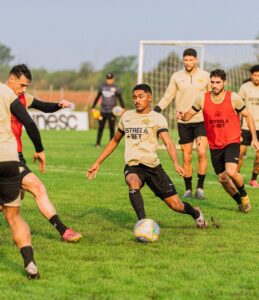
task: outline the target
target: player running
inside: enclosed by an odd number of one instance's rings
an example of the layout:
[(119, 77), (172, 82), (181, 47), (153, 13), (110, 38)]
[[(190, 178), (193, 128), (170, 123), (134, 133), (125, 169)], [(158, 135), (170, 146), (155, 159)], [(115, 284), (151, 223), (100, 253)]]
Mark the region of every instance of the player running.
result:
[[(29, 191), (34, 197), (38, 208), (42, 214), (57, 230), (64, 241), (71, 242), (76, 242), (82, 238), (82, 234), (73, 230), (73, 229), (66, 226), (60, 219), (54, 207), (49, 198), (45, 187), (41, 180), (32, 172), (26, 164), (22, 151), (22, 143), (21, 139), (22, 133), (22, 127), (23, 125), (16, 116), (12, 115), (11, 119), (12, 129), (17, 142), (20, 165), (22, 169), (21, 178), (22, 176), (22, 189), (25, 191)], [(13, 67), (10, 72), (8, 77), (7, 84), (19, 98), (22, 105), (26, 108), (33, 108), (46, 113), (50, 112), (54, 112), (62, 108), (66, 108), (70, 106), (69, 102), (65, 100), (62, 100), (58, 103), (49, 103), (38, 100), (26, 92), (27, 88), (32, 80), (31, 72), (26, 65), (22, 64)], [(45, 169), (41, 171), (45, 172)]]
[(24, 261), (25, 270), (29, 279), (39, 277), (38, 270), (34, 258), (34, 254), (31, 242), (31, 236), (29, 227), (22, 218), (20, 214), (21, 196), (20, 198), (21, 179), (19, 167), (20, 167), (17, 151), (17, 146), (16, 141), (11, 129), (11, 111), (19, 120), (23, 124), (35, 147), (36, 152), (33, 158), (39, 160), (41, 170), (44, 171), (46, 162), (40, 135), (36, 125), (30, 117), (13, 92), (7, 85), (0, 83), (0, 205), (5, 218), (10, 226), (12, 237), (20, 251)]
[(244, 181), (242, 176), (237, 170), (237, 166), (239, 158), (241, 132), (240, 119), (239, 114), (244, 117), (252, 136), (252, 146), (259, 151), (259, 143), (256, 136), (255, 124), (253, 119), (244, 102), (240, 96), (233, 92), (224, 90), (226, 82), (226, 74), (224, 70), (217, 69), (210, 73), (210, 78), (212, 90), (211, 92), (204, 93), (197, 97), (193, 104), (192, 108), (186, 112), (177, 111), (177, 118), (183, 121), (188, 121), (201, 110), (203, 113), (205, 126), (211, 154), (211, 159), (215, 172), (218, 176), (219, 181), (223, 186), (226, 191), (237, 203), (241, 212), (249, 212), (251, 208), (250, 200), (244, 186)]
[(90, 180), (95, 177), (102, 162), (113, 152), (125, 134), (125, 159), (126, 165), (124, 171), (126, 183), (129, 187), (129, 197), (132, 205), (137, 215), (138, 219), (142, 219), (146, 218), (143, 199), (140, 191), (146, 182), (156, 196), (161, 198), (172, 210), (192, 216), (196, 223), (196, 227), (205, 228), (207, 224), (199, 208), (193, 208), (189, 203), (181, 201), (172, 182), (161, 166), (157, 153), (158, 143), (158, 136), (162, 140), (166, 147), (169, 155), (174, 164), (176, 171), (182, 176), (184, 176), (184, 169), (179, 165), (175, 146), (169, 135), (167, 122), (164, 116), (150, 109), (150, 105), (152, 100), (152, 92), (150, 87), (145, 84), (140, 84), (135, 86), (132, 92), (134, 105), (136, 109), (125, 112), (121, 118), (118, 125), (118, 129), (114, 137), (109, 143), (93, 165), (88, 169), (87, 176)]

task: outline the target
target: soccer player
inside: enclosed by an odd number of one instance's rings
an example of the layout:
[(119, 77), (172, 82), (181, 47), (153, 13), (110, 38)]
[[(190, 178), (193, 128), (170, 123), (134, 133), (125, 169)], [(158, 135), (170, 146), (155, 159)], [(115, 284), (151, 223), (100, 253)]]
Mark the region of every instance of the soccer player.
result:
[[(170, 82), (164, 95), (154, 110), (158, 112), (165, 109), (175, 97), (176, 110), (187, 111), (191, 106), (194, 100), (199, 93), (210, 89), (209, 77), (209, 73), (198, 68), (197, 51), (191, 48), (185, 50), (183, 53), (183, 57), (184, 69), (174, 73), (171, 78)], [(190, 122), (182, 122), (182, 120), (178, 120), (178, 125), (179, 143), (181, 147), (183, 158), (183, 165), (185, 172), (184, 181), (186, 190), (182, 198), (188, 198), (192, 197), (192, 176), (193, 174), (192, 163), (193, 144), (195, 140), (198, 160), (197, 171), (198, 180), (195, 195), (196, 199), (204, 199), (204, 183), (207, 167), (207, 159), (206, 155), (207, 149), (207, 141), (202, 114), (198, 113)]]
[(88, 179), (94, 179), (101, 164), (115, 149), (125, 135), (125, 159), (126, 165), (124, 171), (126, 182), (129, 188), (129, 195), (130, 201), (137, 215), (138, 219), (142, 219), (146, 218), (143, 199), (140, 191), (146, 182), (156, 196), (161, 198), (172, 210), (192, 216), (196, 223), (196, 227), (205, 228), (207, 224), (199, 208), (193, 208), (189, 203), (181, 201), (172, 182), (161, 166), (157, 153), (158, 145), (158, 136), (162, 140), (166, 147), (169, 155), (174, 164), (176, 171), (182, 176), (185, 174), (183, 168), (179, 165), (175, 146), (169, 135), (167, 122), (164, 116), (150, 109), (150, 105), (152, 100), (152, 92), (150, 87), (145, 84), (139, 84), (134, 87), (132, 93), (135, 109), (125, 112), (122, 116), (119, 122), (117, 131), (114, 137), (109, 143), (94, 163), (88, 170), (87, 175)]
[(212, 91), (204, 93), (197, 97), (191, 109), (185, 113), (180, 111), (176, 113), (178, 118), (184, 121), (188, 121), (200, 111), (203, 112), (205, 126), (210, 149), (212, 162), (215, 172), (218, 176), (219, 181), (230, 195), (237, 203), (241, 212), (249, 212), (251, 208), (250, 200), (245, 189), (242, 175), (238, 172), (237, 167), (240, 151), (240, 146), (241, 130), (239, 113), (244, 118), (251, 132), (252, 138), (252, 145), (258, 152), (259, 148), (259, 143), (256, 136), (255, 125), (253, 118), (246, 107), (244, 102), (240, 96), (233, 92), (224, 90), (226, 82), (226, 74), (224, 70), (217, 69), (211, 72), (210, 76)]
[[(259, 139), (259, 65), (254, 65), (250, 70), (251, 76), (251, 80), (248, 81), (242, 84), (239, 91), (239, 95), (243, 98), (245, 102), (247, 107), (251, 113), (255, 121), (257, 138)], [(243, 122), (242, 127), (242, 139), (240, 149), (240, 157), (238, 167), (239, 172), (241, 168), (243, 163), (243, 158), (247, 150), (247, 146), (251, 145), (252, 137), (246, 123)], [(259, 152), (257, 151), (255, 155), (254, 166), (251, 178), (249, 184), (255, 188), (259, 188), (259, 183), (257, 182), (257, 178), (259, 171)]]
[[(20, 163), (22, 170), (21, 176), (22, 178), (22, 189), (25, 191), (29, 191), (34, 197), (38, 208), (42, 214), (57, 230), (64, 241), (71, 242), (76, 242), (82, 238), (81, 233), (75, 231), (71, 228), (67, 227), (60, 219), (55, 209), (48, 196), (45, 186), (41, 181), (28, 167), (22, 152), (22, 143), (21, 139), (22, 133), (22, 127), (23, 125), (16, 116), (12, 115), (11, 119), (12, 129), (13, 132), (17, 141), (18, 151)], [(36, 99), (31, 95), (25, 92), (32, 79), (31, 72), (24, 63), (13, 67), (10, 72), (7, 82), (8, 87), (12, 89), (14, 93), (18, 96), (21, 103), (25, 108), (33, 108), (45, 112), (54, 112), (62, 108), (70, 107), (70, 103), (66, 100), (62, 100), (58, 103), (50, 103), (41, 101)]]
[(24, 261), (24, 265), (28, 278), (38, 278), (39, 276), (38, 270), (34, 258), (33, 248), (32, 248), (30, 231), (29, 227), (22, 218), (20, 214), (21, 197), (20, 196), (21, 181), (16, 141), (11, 129), (11, 110), (15, 115), (24, 125), (28, 134), (33, 141), (36, 151), (34, 158), (40, 160), (40, 167), (43, 172), (45, 169), (45, 156), (39, 132), (35, 124), (17, 98), (17, 97), (7, 85), (0, 83), (0, 200), (1, 210), (2, 210), (11, 230), (12, 237), (20, 251)]
[(96, 147), (99, 148), (101, 141), (102, 136), (106, 121), (108, 120), (109, 124), (110, 134), (110, 139), (112, 139), (114, 135), (115, 129), (115, 123), (116, 119), (112, 112), (113, 109), (116, 105), (116, 100), (118, 97), (121, 107), (124, 108), (124, 102), (120, 90), (114, 83), (115, 78), (113, 73), (108, 73), (106, 76), (106, 83), (103, 84), (99, 89), (96, 97), (94, 101), (92, 107), (93, 112), (100, 98), (102, 98), (101, 107), (101, 115), (99, 119), (99, 126), (97, 136)]

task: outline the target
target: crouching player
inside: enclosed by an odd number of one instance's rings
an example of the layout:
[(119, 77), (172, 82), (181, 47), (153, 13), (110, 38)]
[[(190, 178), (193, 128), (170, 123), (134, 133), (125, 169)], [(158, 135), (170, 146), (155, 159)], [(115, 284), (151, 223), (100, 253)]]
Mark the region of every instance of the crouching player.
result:
[(152, 90), (147, 84), (139, 84), (134, 87), (132, 93), (135, 109), (125, 112), (121, 118), (118, 125), (118, 129), (114, 137), (109, 143), (92, 166), (88, 169), (87, 176), (90, 180), (96, 177), (97, 172), (102, 162), (113, 152), (125, 134), (125, 158), (126, 164), (124, 172), (126, 182), (129, 187), (129, 197), (132, 205), (137, 215), (138, 219), (144, 219), (146, 216), (144, 205), (140, 190), (146, 182), (155, 195), (164, 200), (168, 207), (177, 212), (191, 215), (195, 221), (198, 228), (206, 228), (207, 224), (199, 208), (193, 208), (189, 203), (181, 201), (172, 182), (161, 166), (157, 153), (158, 143), (158, 136), (162, 140), (166, 147), (169, 155), (174, 164), (176, 171), (182, 176), (184, 176), (184, 169), (179, 165), (175, 146), (169, 135), (167, 122), (164, 116), (150, 109), (150, 105), (152, 100)]

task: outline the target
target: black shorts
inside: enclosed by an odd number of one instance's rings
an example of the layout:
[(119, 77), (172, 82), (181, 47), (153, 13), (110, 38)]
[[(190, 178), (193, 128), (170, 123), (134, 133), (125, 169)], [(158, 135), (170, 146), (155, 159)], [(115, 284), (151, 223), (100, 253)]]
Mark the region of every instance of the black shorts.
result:
[(19, 163), (21, 178), (22, 179), (28, 174), (32, 172), (26, 164), (26, 161), (24, 157), (22, 152), (17, 153), (19, 154), (19, 161), (20, 161)]
[[(241, 145), (245, 145), (247, 146), (251, 145), (252, 140), (252, 136), (250, 130), (243, 130), (242, 128), (242, 138)], [(259, 141), (259, 130), (256, 131), (257, 138)]]
[(206, 136), (206, 132), (204, 124), (204, 122), (199, 122), (197, 123), (189, 123), (185, 124), (181, 123), (178, 123), (179, 145), (180, 144), (185, 144), (192, 143), (197, 137), (202, 136)]
[(224, 172), (225, 170), (225, 164), (228, 163), (234, 163), (238, 164), (240, 152), (240, 144), (234, 143), (226, 146), (225, 148), (221, 149), (210, 149), (212, 165), (217, 175)]
[(166, 198), (177, 194), (177, 193), (173, 184), (171, 180), (168, 176), (163, 169), (161, 165), (159, 165), (155, 168), (151, 168), (142, 164), (140, 164), (136, 166), (131, 166), (127, 165), (125, 166), (124, 171), (125, 179), (128, 174), (134, 173), (132, 174), (137, 174), (140, 179), (142, 183), (142, 188), (146, 182), (147, 184), (157, 197), (159, 197), (163, 200)]
[(7, 162), (0, 162), (0, 204), (3, 205), (11, 202), (16, 200), (18, 197), (20, 193), (21, 183), (21, 178), (19, 170), (19, 162), (15, 161), (9, 161)]

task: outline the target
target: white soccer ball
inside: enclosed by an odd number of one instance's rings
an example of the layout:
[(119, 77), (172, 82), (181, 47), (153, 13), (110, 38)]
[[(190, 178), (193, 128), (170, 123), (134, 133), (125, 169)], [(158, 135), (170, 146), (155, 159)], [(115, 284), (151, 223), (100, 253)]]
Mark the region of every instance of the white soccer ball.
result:
[(125, 110), (120, 106), (115, 106), (112, 110), (113, 115), (117, 117), (121, 116), (123, 111)]
[(134, 228), (134, 234), (138, 241), (146, 243), (149, 242), (153, 242), (157, 240), (159, 238), (160, 230), (159, 226), (154, 220), (150, 219), (142, 219), (137, 222)]

